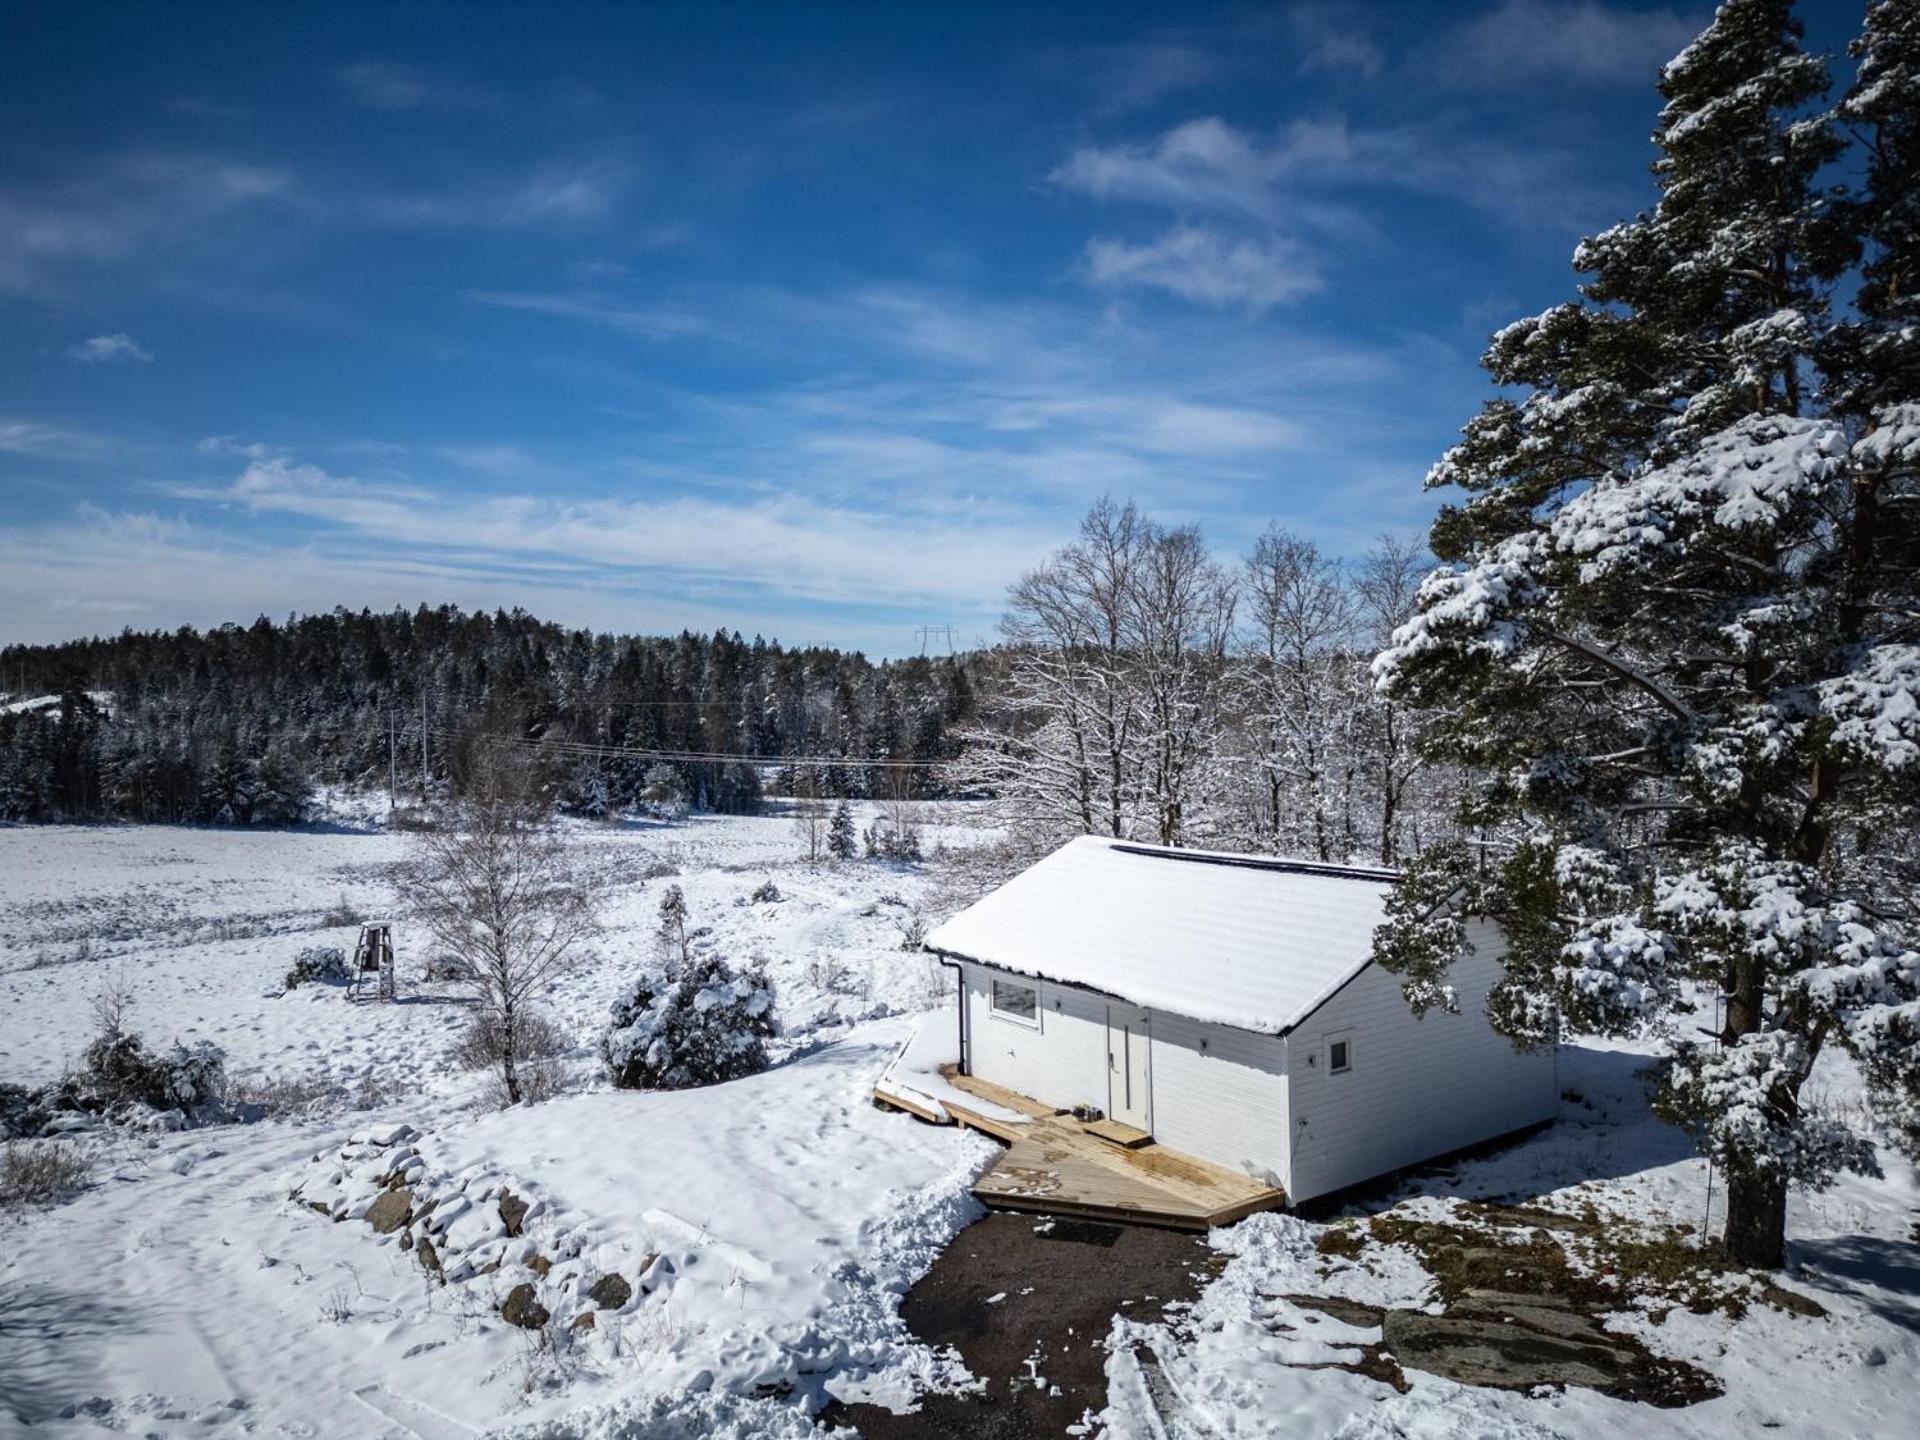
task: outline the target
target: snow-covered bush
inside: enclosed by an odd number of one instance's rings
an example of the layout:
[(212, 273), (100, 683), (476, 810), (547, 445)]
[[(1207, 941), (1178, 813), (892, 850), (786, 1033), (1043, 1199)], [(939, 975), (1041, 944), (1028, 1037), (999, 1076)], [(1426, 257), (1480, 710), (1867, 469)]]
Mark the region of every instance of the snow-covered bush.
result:
[(752, 904), (779, 903), (783, 898), (776, 884), (771, 880), (767, 880), (750, 893), (749, 899)]
[(679, 1089), (718, 1083), (765, 1069), (767, 1062), (764, 1041), (774, 1034), (774, 986), (758, 969), (737, 973), (718, 955), (692, 957), (673, 974), (642, 976), (614, 1004), (600, 1047), (614, 1085), (622, 1088)]
[(206, 1118), (221, 1107), (225, 1092), (225, 1054), (220, 1048), (204, 1040), (188, 1046), (177, 1043), (167, 1053), (149, 1053), (140, 1035), (119, 1033), (99, 1035), (86, 1049), (81, 1070), (61, 1084), (57, 1108), (103, 1113), (141, 1105), (156, 1111), (181, 1110), (191, 1119)]
[(676, 768), (663, 762), (651, 766), (644, 776), (638, 798), (640, 805), (647, 813), (664, 820), (676, 820), (684, 817), (690, 804), (686, 783)]
[(869, 857), (916, 862), (924, 859), (919, 827), (912, 823), (887, 814), (876, 818), (866, 831), (864, 837), (866, 852)]
[(347, 984), (352, 977), (344, 948), (332, 946), (308, 946), (299, 951), (284, 979), (286, 989), (293, 989), (305, 984), (321, 983), (330, 984)]

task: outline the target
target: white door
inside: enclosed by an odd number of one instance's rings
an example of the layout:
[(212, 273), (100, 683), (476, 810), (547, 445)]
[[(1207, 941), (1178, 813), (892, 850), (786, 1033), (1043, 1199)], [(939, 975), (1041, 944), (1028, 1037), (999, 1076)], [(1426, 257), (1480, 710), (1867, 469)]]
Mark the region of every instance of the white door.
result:
[(1151, 1131), (1147, 1015), (1146, 1010), (1119, 1004), (1109, 1004), (1107, 1010), (1108, 1085), (1109, 1089), (1108, 1116), (1114, 1120), (1147, 1131)]

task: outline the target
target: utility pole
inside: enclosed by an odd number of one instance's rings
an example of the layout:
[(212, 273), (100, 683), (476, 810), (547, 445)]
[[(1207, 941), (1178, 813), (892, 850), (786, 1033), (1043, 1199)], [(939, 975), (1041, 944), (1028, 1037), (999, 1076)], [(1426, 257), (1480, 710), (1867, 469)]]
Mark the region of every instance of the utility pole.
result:
[(394, 712), (390, 706), (389, 714), (390, 748), (390, 781), (389, 785), (390, 811), (397, 807), (397, 720)]

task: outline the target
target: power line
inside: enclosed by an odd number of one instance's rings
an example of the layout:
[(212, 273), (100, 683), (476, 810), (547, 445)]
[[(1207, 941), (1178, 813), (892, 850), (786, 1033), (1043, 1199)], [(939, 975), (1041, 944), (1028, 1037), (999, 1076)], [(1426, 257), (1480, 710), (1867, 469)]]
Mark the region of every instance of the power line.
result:
[(588, 741), (554, 740), (490, 732), (434, 727), (434, 733), (444, 738), (477, 740), (487, 743), (504, 744), (586, 758), (630, 758), (689, 763), (731, 763), (761, 766), (923, 770), (939, 762), (883, 759), (863, 759), (851, 756), (784, 756), (675, 750), (606, 745)]

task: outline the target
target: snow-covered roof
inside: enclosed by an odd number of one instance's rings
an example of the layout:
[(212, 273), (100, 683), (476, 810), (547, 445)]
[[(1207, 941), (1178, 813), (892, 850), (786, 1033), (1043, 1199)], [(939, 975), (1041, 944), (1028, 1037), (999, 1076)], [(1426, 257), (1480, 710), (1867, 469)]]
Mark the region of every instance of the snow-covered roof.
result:
[(1373, 934), (1396, 872), (1154, 846), (1083, 836), (1072, 841), (932, 931), (925, 944), (942, 954), (1028, 975), (1097, 990), (1148, 1008), (1264, 1033), (1282, 1033), (1298, 1024), (1370, 961)]

